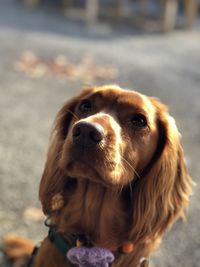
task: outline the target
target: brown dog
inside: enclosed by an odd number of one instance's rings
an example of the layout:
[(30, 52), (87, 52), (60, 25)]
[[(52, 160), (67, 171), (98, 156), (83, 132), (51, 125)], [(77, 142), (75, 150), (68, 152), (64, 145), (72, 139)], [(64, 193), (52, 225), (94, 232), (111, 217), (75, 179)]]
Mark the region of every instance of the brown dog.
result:
[[(87, 237), (91, 246), (96, 246), (106, 248), (112, 251), (116, 256), (114, 262), (109, 266), (116, 267), (135, 267), (140, 266), (141, 259), (148, 257), (160, 242), (166, 230), (180, 217), (184, 217), (185, 208), (187, 208), (192, 189), (192, 181), (185, 166), (183, 150), (180, 143), (180, 135), (173, 119), (168, 113), (167, 107), (158, 100), (133, 91), (124, 90), (115, 86), (104, 86), (85, 90), (78, 96), (65, 103), (57, 115), (48, 153), (45, 168), (40, 185), (39, 193), (44, 213), (51, 218), (51, 224), (64, 239), (75, 234), (82, 234)], [(33, 267), (61, 267), (72, 266), (67, 263), (65, 258), (50, 238), (45, 238), (34, 260)], [(13, 248), (12, 243), (18, 240), (6, 239), (8, 255), (12, 254)], [(26, 252), (26, 245), (24, 245), (22, 251)]]

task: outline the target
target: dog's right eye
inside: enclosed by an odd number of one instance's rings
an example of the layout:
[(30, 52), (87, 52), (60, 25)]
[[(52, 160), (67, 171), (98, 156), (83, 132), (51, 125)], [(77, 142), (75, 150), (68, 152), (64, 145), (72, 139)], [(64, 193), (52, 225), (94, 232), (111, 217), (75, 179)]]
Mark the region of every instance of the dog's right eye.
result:
[(82, 112), (90, 112), (92, 108), (92, 105), (90, 101), (88, 100), (84, 100), (80, 103), (79, 110)]
[(140, 114), (136, 114), (131, 118), (131, 122), (133, 126), (140, 128), (145, 128), (147, 125), (147, 120), (145, 116), (139, 113)]

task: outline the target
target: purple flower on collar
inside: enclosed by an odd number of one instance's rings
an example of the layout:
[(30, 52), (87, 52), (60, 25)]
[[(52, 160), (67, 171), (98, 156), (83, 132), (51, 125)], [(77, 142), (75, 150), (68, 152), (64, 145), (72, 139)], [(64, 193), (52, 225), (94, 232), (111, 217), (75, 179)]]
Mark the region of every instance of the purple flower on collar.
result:
[(80, 267), (108, 267), (110, 263), (111, 263), (114, 261), (114, 257), (113, 253), (109, 250), (104, 248), (96, 247), (89, 248), (85, 247), (74, 247), (69, 250), (67, 254), (67, 258), (74, 264), (76, 264)]

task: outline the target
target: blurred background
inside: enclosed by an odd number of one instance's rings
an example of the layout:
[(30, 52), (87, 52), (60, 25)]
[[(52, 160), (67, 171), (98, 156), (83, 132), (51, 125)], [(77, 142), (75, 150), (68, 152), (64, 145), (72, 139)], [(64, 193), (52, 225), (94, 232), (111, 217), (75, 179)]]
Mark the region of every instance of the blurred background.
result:
[[(31, 238), (36, 242), (42, 239), (48, 231), (43, 226), (43, 217), (38, 199), (38, 188), (45, 160), (49, 135), (55, 114), (64, 101), (81, 90), (86, 85), (118, 84), (122, 87), (137, 90), (145, 94), (158, 97), (170, 107), (171, 114), (176, 118), (177, 124), (182, 136), (182, 140), (185, 150), (187, 162), (191, 175), (197, 183), (191, 202), (187, 223), (177, 222), (165, 239), (161, 247), (154, 255), (151, 260), (154, 267), (200, 267), (200, 189), (199, 185), (200, 161), (200, 49), (200, 26), (199, 13), (200, 1), (196, 0), (54, 0), (0, 0), (0, 241), (6, 233), (12, 232)], [(0, 266), (4, 266), (2, 255), (0, 254)]]

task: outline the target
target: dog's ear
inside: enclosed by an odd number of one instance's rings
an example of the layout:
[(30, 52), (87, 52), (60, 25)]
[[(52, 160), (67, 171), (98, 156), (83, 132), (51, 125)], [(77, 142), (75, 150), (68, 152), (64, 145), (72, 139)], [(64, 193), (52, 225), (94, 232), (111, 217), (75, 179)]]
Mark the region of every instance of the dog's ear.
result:
[(182, 147), (180, 143), (180, 135), (177, 129), (174, 119), (169, 115), (166, 107), (156, 99), (151, 99), (151, 100), (157, 111), (157, 126), (159, 134), (159, 138), (156, 151), (149, 165), (142, 176), (136, 184), (134, 188), (134, 198), (133, 219), (134, 225), (132, 235), (137, 239), (146, 236), (153, 239), (157, 236), (162, 235), (167, 228), (179, 217), (183, 217), (185, 209), (187, 207), (192, 190), (192, 180), (187, 171)]
[(67, 136), (69, 127), (73, 117), (75, 108), (80, 99), (85, 97), (91, 93), (96, 89), (94, 88), (88, 88), (83, 91), (80, 95), (76, 96), (70, 100), (65, 103), (58, 113), (55, 119), (52, 132), (50, 138), (50, 143), (47, 155), (47, 158), (44, 170), (40, 184), (39, 193), (39, 197), (42, 204), (44, 213), (49, 215), (51, 211), (51, 203), (53, 196), (58, 193), (62, 193), (66, 180), (62, 171), (59, 167), (58, 161), (61, 154), (62, 148), (65, 140)]

